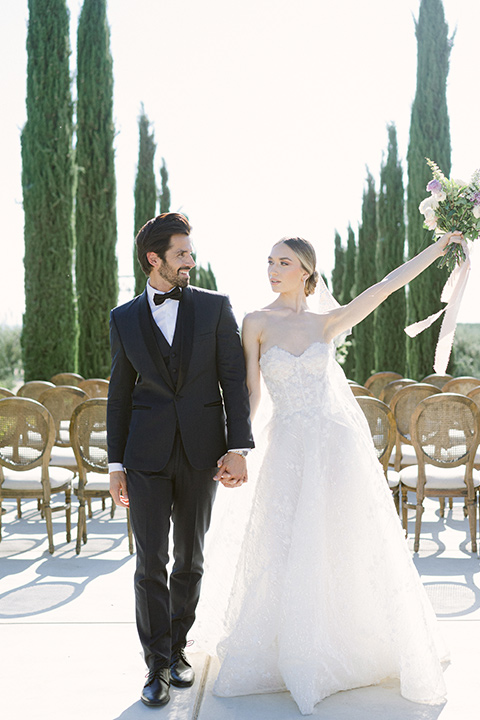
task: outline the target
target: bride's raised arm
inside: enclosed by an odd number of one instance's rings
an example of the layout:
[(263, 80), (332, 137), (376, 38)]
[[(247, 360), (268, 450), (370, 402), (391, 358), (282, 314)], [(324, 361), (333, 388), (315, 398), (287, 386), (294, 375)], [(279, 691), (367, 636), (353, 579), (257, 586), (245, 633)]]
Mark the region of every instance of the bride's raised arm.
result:
[(242, 341), (246, 365), (246, 381), (249, 393), (250, 409), (250, 419), (253, 421), (256, 412), (260, 403), (261, 389), (260, 368), (259, 364), (262, 326), (258, 312), (254, 312), (245, 316), (242, 326)]
[(449, 232), (445, 234), (437, 241), (429, 246), (413, 258), (391, 272), (383, 279), (363, 292), (346, 305), (330, 311), (326, 317), (324, 328), (324, 338), (327, 343), (338, 335), (348, 330), (359, 323), (371, 313), (391, 294), (407, 284), (420, 274), (436, 260), (443, 255), (448, 244), (459, 240), (463, 236), (458, 232), (453, 233)]

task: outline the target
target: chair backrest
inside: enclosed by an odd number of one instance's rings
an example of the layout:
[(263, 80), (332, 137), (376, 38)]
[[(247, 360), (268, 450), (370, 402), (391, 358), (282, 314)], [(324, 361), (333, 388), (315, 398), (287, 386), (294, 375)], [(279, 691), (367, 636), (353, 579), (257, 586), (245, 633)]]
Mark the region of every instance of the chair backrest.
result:
[(107, 399), (103, 398), (91, 398), (83, 402), (74, 409), (70, 424), (70, 437), (80, 474), (85, 478), (85, 471), (101, 472), (108, 473), (106, 418)]
[(387, 470), (390, 457), (395, 442), (396, 434), (396, 427), (393, 413), (389, 407), (384, 403), (376, 398), (367, 396), (357, 396), (356, 399), (362, 410), (368, 422), (370, 429), (377, 456), (381, 463), (385, 473)]
[(410, 428), (410, 433), (419, 464), (429, 463), (441, 467), (455, 467), (462, 464), (466, 464), (471, 477), (475, 453), (479, 441), (480, 419), (478, 407), (472, 399), (458, 394), (442, 392), (426, 398), (417, 405), (412, 416)]
[(480, 386), (478, 386), (469, 391), (468, 395), (467, 393), (467, 397), (471, 398), (476, 404), (479, 409), (480, 409)]
[(469, 392), (476, 387), (480, 386), (480, 379), (476, 378), (472, 376), (463, 376), (459, 377), (453, 378), (446, 382), (441, 390), (444, 392), (456, 393), (464, 395), (468, 395)]
[(11, 391), (8, 389), (4, 387), (0, 387), (0, 399), (6, 397), (13, 397), (15, 394)]
[(389, 406), (392, 398), (397, 391), (403, 387), (410, 385), (415, 384), (416, 381), (408, 378), (399, 378), (388, 383), (384, 386), (380, 393), (379, 399)]
[[(70, 445), (70, 440), (68, 427), (75, 407), (88, 398), (87, 394), (77, 386), (59, 385), (48, 389), (40, 396), (39, 400), (50, 412), (54, 420), (56, 433), (55, 445), (66, 447)], [(66, 429), (62, 429), (62, 423), (67, 423)]]
[(10, 397), (0, 399), (0, 481), (3, 480), (3, 466), (18, 471), (27, 470), (42, 465), (43, 470), (47, 472), (51, 451), (55, 438), (55, 430), (53, 418), (47, 409), (37, 401), (27, 398)]
[(81, 381), (78, 386), (79, 387), (86, 392), (89, 397), (93, 398), (95, 397), (106, 398), (108, 394), (109, 383), (106, 379), (92, 378), (90, 379), (86, 379)]
[(365, 396), (374, 397), (373, 393), (368, 389), (364, 386), (356, 384), (350, 384), (350, 389), (351, 389), (354, 396)]
[(410, 433), (410, 425), (412, 416), (415, 409), (419, 402), (432, 395), (441, 393), (441, 390), (435, 386), (428, 383), (414, 383), (416, 384), (406, 386), (398, 390), (392, 398), (390, 404), (393, 413), (395, 418), (397, 430), (402, 442), (411, 444)]
[(80, 382), (85, 379), (80, 374), (71, 372), (64, 372), (62, 373), (57, 373), (51, 378), (51, 382), (55, 385), (69, 385), (78, 386)]
[(379, 372), (372, 375), (365, 381), (364, 385), (372, 392), (374, 396), (378, 398), (384, 386), (388, 383), (394, 380), (399, 379), (403, 376), (398, 373), (389, 371)]
[(18, 397), (24, 397), (36, 400), (39, 400), (40, 397), (47, 389), (55, 387), (54, 384), (48, 381), (38, 380), (40, 381), (30, 381), (26, 383), (19, 388), (16, 393)]
[(444, 385), (448, 380), (453, 379), (451, 374), (442, 375), (434, 373), (430, 374), (421, 380), (422, 383), (428, 383), (433, 385), (441, 389), (442, 389)]

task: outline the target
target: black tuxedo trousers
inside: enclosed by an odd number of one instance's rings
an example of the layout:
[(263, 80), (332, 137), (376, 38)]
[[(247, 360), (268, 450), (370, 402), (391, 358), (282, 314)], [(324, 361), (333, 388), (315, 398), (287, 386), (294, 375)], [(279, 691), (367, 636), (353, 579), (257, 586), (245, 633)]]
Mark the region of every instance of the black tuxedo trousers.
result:
[[(131, 522), (136, 541), (137, 563), (135, 578), (136, 619), (138, 632), (147, 665), (151, 669), (169, 666), (172, 651), (185, 645), (187, 634), (194, 622), (196, 606), (198, 602), (203, 571), (203, 552), (204, 538), (209, 526), (217, 484), (213, 479), (216, 469), (198, 470), (192, 467), (186, 456), (180, 435), (177, 431), (171, 456), (165, 468), (155, 474), (127, 469), (127, 477)], [(173, 524), (173, 567), (168, 580), (166, 567), (169, 559), (170, 518)]]

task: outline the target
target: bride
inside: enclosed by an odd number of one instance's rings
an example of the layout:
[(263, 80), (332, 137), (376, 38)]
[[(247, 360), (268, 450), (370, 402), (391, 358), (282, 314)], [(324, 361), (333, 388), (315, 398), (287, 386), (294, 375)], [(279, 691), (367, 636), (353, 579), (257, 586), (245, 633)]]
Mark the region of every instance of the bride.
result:
[[(393, 292), (407, 284), (444, 253), (449, 242), (459, 241), (461, 235), (449, 233), (346, 305), (317, 314), (310, 311), (305, 298), (313, 293), (318, 280), (313, 246), (301, 238), (287, 238), (274, 245), (268, 259), (268, 276), (277, 299), (265, 308), (245, 316), (242, 330), (252, 417), (259, 406), (262, 374), (274, 407), (263, 462), (256, 480), (250, 515), (244, 535), (224, 625), (225, 637), (217, 648), (222, 664), (214, 689), (215, 695), (228, 696), (289, 691), (303, 714), (311, 714), (316, 703), (338, 691), (375, 684), (386, 678), (399, 678), (401, 695), (418, 703), (442, 703), (446, 695), (441, 663), (446, 654), (437, 633), (436, 619), (411, 558), (387, 483), (374, 451), (368, 425), (335, 358), (333, 339), (363, 320)], [(224, 475), (222, 483), (230, 488), (236, 484)]]

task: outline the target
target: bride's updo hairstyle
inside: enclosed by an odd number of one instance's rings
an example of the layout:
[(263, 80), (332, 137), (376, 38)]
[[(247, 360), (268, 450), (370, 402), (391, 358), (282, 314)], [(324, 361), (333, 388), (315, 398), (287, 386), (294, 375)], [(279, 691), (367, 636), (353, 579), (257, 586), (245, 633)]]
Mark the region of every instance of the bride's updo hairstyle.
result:
[(280, 240), (277, 244), (284, 243), (293, 251), (299, 260), (303, 269), (308, 273), (308, 277), (305, 282), (305, 296), (312, 295), (315, 291), (319, 276), (316, 270), (316, 256), (315, 249), (309, 241), (299, 237), (287, 237)]

